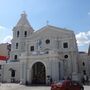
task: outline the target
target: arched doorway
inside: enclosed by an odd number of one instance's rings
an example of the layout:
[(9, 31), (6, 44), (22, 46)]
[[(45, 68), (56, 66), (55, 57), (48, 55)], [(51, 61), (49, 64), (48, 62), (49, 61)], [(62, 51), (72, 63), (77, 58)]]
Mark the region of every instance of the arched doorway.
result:
[(32, 67), (32, 84), (46, 84), (46, 72), (44, 64), (40, 62), (36, 62)]
[(9, 70), (11, 73), (11, 81), (12, 83), (15, 82), (15, 71), (17, 71), (11, 68)]

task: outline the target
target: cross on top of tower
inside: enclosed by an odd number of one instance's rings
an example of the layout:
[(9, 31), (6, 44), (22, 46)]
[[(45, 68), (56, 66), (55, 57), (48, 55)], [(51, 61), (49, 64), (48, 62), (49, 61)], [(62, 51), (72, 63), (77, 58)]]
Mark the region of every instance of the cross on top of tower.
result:
[(25, 11), (23, 11), (21, 15), (22, 17), (26, 17), (27, 15)]

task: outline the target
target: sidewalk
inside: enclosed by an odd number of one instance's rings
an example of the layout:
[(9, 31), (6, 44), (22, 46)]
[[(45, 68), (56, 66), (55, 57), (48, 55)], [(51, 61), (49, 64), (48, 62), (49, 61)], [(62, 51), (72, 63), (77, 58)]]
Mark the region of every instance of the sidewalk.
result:
[(0, 85), (0, 90), (50, 90), (50, 86), (27, 86), (18, 84), (10, 83), (5, 83)]

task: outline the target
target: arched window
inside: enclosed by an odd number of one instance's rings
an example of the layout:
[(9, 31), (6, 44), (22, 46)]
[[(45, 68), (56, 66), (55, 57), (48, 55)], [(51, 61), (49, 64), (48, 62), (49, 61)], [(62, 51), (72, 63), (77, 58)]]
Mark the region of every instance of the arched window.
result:
[(16, 43), (16, 49), (18, 49), (18, 43)]
[(17, 60), (17, 55), (16, 56), (15, 54), (14, 59)]
[(27, 37), (27, 31), (24, 32), (24, 37)]
[(11, 72), (11, 77), (15, 77), (15, 70), (12, 69)]
[(83, 63), (82, 63), (84, 67), (85, 65), (84, 61)]
[(83, 74), (86, 75), (86, 70), (83, 70)]
[(19, 37), (19, 31), (17, 31), (17, 37)]
[(31, 46), (30, 49), (30, 51), (34, 51), (34, 46)]

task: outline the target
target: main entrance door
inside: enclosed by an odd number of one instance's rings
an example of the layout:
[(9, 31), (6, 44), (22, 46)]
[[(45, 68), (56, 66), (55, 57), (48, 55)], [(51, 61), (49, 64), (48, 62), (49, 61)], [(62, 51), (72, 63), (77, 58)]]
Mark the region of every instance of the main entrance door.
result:
[(46, 82), (46, 73), (44, 64), (40, 62), (35, 63), (32, 67), (32, 84), (45, 84)]

